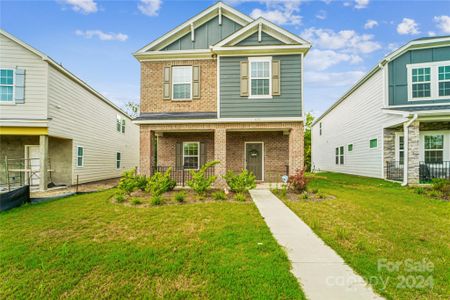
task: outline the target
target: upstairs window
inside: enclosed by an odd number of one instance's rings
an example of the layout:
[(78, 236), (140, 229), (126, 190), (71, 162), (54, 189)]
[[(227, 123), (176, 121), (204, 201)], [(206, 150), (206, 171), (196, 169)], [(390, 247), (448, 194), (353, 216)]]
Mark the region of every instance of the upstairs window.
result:
[(428, 68), (413, 68), (412, 71), (412, 98), (424, 98), (431, 97), (431, 68), (427, 67)]
[(369, 145), (370, 143), (370, 147), (371, 149), (373, 148), (377, 148), (378, 146), (378, 142), (376, 138), (375, 139), (371, 139)]
[(117, 132), (121, 133), (125, 133), (126, 121), (122, 116), (118, 115), (117, 114), (116, 127)]
[(440, 97), (445, 96), (450, 96), (450, 65), (445, 65), (447, 66), (439, 66), (438, 69), (438, 75), (439, 95)]
[(322, 124), (320, 121), (319, 126), (319, 133), (321, 137), (322, 134)]
[(121, 154), (122, 153), (118, 152), (116, 154), (116, 169), (120, 169), (121, 167)]
[(443, 162), (444, 152), (444, 136), (442, 135), (429, 135), (424, 137), (424, 148), (425, 159), (425, 163), (437, 163), (439, 164)]
[(351, 152), (353, 151), (353, 144), (349, 144), (348, 147), (348, 151)]
[(0, 69), (0, 103), (13, 103), (14, 101), (14, 70), (10, 69)]
[(124, 133), (125, 133), (125, 126), (126, 128), (125, 123), (126, 122), (125, 119), (122, 119), (121, 124), (121, 132)]
[(83, 167), (84, 165), (84, 148), (80, 146), (77, 146), (77, 167)]
[(173, 100), (192, 100), (192, 66), (174, 66), (172, 69), (172, 90)]
[(254, 57), (249, 58), (250, 68), (250, 97), (258, 98), (271, 97), (272, 92), (271, 81), (271, 66), (272, 62), (271, 57), (262, 58)]

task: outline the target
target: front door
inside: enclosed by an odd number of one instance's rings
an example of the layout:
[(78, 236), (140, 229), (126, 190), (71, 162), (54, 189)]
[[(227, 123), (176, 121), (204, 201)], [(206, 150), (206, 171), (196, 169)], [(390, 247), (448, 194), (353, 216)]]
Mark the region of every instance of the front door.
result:
[(255, 143), (246, 143), (245, 145), (246, 169), (250, 171), (256, 176), (256, 180), (263, 180), (263, 143), (259, 142)]

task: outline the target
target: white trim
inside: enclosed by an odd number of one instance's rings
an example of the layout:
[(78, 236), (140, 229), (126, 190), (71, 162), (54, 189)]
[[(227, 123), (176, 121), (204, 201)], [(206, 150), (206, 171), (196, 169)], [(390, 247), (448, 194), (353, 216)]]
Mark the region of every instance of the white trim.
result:
[(166, 120), (136, 120), (132, 123), (139, 124), (162, 124), (160, 125), (169, 124), (185, 124), (189, 123), (191, 124), (195, 123), (199, 124), (208, 123), (248, 123), (271, 122), (303, 122), (304, 119), (301, 117), (270, 117), (266, 118), (229, 118), (207, 119), (188, 119)]
[(247, 159), (246, 155), (247, 151), (247, 144), (261, 144), (262, 146), (262, 177), (261, 181), (264, 181), (265, 179), (265, 145), (263, 141), (247, 141), (249, 142), (244, 142), (244, 169), (247, 169)]
[[(439, 96), (439, 85), (438, 72), (438, 68), (444, 66), (450, 66), (450, 61), (437, 61), (439, 62), (434, 62), (411, 64), (406, 64), (407, 72), (407, 81), (408, 97), (408, 101), (425, 101), (442, 100), (446, 100), (450, 99), (450, 96)], [(430, 81), (422, 82), (418, 83), (430, 83), (430, 97), (414, 98), (412, 96), (412, 85), (416, 83), (412, 83), (412, 70), (418, 68), (430, 68)], [(444, 80), (445, 83), (449, 80)]]
[[(249, 94), (248, 99), (272, 99), (272, 59), (271, 55), (266, 57), (248, 57), (249, 68), (249, 72), (248, 77), (249, 77), (248, 84)], [(260, 62), (264, 63), (268, 61), (269, 68), (269, 72), (268, 76), (269, 82), (269, 93), (266, 95), (252, 95), (252, 63), (258, 63)], [(255, 79), (268, 79), (265, 77), (258, 77)]]
[(13, 81), (12, 84), (1, 84), (0, 82), (0, 86), (4, 86), (9, 87), (7, 86), (12, 86), (12, 100), (10, 101), (5, 100), (5, 101), (0, 99), (0, 105), (16, 105), (15, 99), (16, 83), (15, 77), (16, 73), (16, 69), (12, 68), (2, 67), (0, 67), (0, 70), (5, 70), (14, 72), (13, 73), (12, 77)]
[[(395, 132), (395, 141), (394, 145), (395, 153), (395, 161), (398, 161), (400, 165), (400, 137), (403, 137), (404, 139), (404, 132)], [(402, 149), (404, 156), (404, 160), (406, 159), (405, 154), (405, 141), (403, 145), (403, 151)], [(404, 165), (404, 161), (403, 160), (403, 164), (402, 167)]]
[[(76, 161), (75, 166), (78, 168), (83, 168), (85, 164), (85, 155), (84, 146), (78, 145), (76, 145)], [(83, 149), (82, 154), (83, 152), (82, 156), (79, 156), (78, 153), (78, 149), (81, 148)], [(78, 163), (78, 158), (80, 157), (82, 158), (82, 162), (81, 167)]]
[[(191, 65), (177, 65), (171, 67), (172, 76), (171, 85), (172, 85), (171, 88), (172, 93), (171, 94), (171, 100), (174, 101), (189, 101), (193, 99), (193, 94), (192, 96), (193, 88), (193, 77), (192, 79), (193, 66)], [(174, 83), (174, 69), (178, 69), (176, 68), (180, 69), (185, 68), (189, 68), (191, 77), (190, 82), (182, 82)], [(175, 84), (190, 84), (190, 97), (188, 98), (174, 98), (174, 88)]]
[[(200, 150), (200, 142), (193, 141), (189, 142), (182, 142), (182, 160), (183, 170), (198, 170), (200, 167), (200, 155), (201, 157)], [(184, 159), (185, 158), (184, 149), (185, 144), (197, 144), (197, 155), (188, 155), (185, 157), (197, 157), (197, 168), (191, 169), (186, 169), (184, 168), (185, 164)]]
[[(385, 57), (385, 60), (390, 61), (396, 58), (401, 55), (415, 46), (419, 46), (426, 45), (432, 43), (443, 43), (445, 44), (440, 46), (446, 46), (446, 43), (450, 42), (450, 37), (437, 37), (435, 38), (431, 38), (429, 39), (412, 41), (394, 51)], [(416, 47), (422, 49), (432, 48), (439, 47), (436, 45), (428, 45), (430, 46)]]
[(258, 25), (258, 42), (261, 42), (262, 38), (262, 25), (260, 22)]
[[(425, 162), (425, 154), (427, 150), (425, 148), (425, 137), (428, 136), (436, 136), (440, 135), (443, 136), (443, 148), (441, 149), (428, 149), (428, 151), (438, 150), (443, 152), (443, 161), (449, 161), (450, 159), (450, 130), (433, 130), (429, 131), (421, 131), (419, 135), (420, 142), (419, 149), (419, 160)], [(435, 164), (440, 164), (438, 163), (432, 163)]]
[[(373, 138), (369, 138), (369, 150), (372, 149), (377, 149), (379, 148), (379, 144), (378, 142), (379, 138), (377, 137), (371, 137)], [(376, 140), (377, 144), (376, 147), (371, 147), (371, 142), (372, 140)]]
[[(303, 66), (304, 60), (304, 53), (301, 53), (301, 70), (300, 77), (301, 84), (300, 82), (301, 92), (301, 106), (302, 118), (305, 118), (305, 114), (304, 97), (304, 64)], [(281, 89), (281, 73), (280, 75), (280, 91)]]
[(383, 76), (383, 92), (384, 102), (383, 100), (384, 106), (388, 107), (389, 105), (389, 71), (388, 64), (383, 65), (385, 66), (379, 66), (382, 68)]
[(212, 49), (213, 52), (237, 51), (243, 51), (248, 50), (246, 51), (265, 50), (284, 50), (282, 49), (288, 50), (297, 49), (302, 50), (306, 50), (310, 48), (310, 46), (300, 45), (278, 45), (274, 46), (272, 45), (269, 45), (265, 46), (245, 46), (231, 47), (233, 46), (227, 47), (217, 47), (213, 46)]
[(220, 98), (221, 98), (220, 95), (220, 56), (217, 56), (216, 65), (217, 63), (216, 71), (217, 83), (216, 81), (217, 90), (216, 88), (217, 98), (217, 117), (220, 119), (221, 110), (220, 105), (221, 105)]

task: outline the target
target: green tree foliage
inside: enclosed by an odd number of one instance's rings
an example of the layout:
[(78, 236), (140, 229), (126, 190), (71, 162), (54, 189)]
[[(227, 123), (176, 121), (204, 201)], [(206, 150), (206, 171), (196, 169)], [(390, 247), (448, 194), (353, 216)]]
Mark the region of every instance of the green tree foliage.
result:
[(314, 118), (312, 114), (307, 112), (306, 117), (305, 127), (304, 140), (304, 149), (305, 169), (307, 171), (311, 171), (311, 127), (314, 120)]

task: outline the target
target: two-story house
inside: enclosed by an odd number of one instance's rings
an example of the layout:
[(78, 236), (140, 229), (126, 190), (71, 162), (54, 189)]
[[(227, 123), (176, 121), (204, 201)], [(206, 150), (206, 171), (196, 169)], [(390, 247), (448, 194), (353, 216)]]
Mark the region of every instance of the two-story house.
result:
[(140, 125), (140, 171), (144, 174), (150, 174), (154, 169), (171, 167), (175, 170), (197, 169), (208, 160), (219, 160), (220, 164), (215, 167), (215, 174), (222, 175), (228, 170), (239, 171), (245, 168), (251, 170), (259, 181), (280, 180), (281, 175), (303, 168), (303, 60), (311, 45), (300, 37), (261, 18), (255, 20), (225, 4), (218, 2), (164, 35), (137, 51), (134, 55), (141, 64), (141, 111), (136, 123)]
[(429, 181), (433, 178), (450, 178), (450, 36), (415, 39), (388, 55), (341, 98), (314, 122), (312, 132), (312, 162), (315, 170), (326, 170), (401, 181), (405, 184), (415, 184)]
[(125, 112), (80, 79), (46, 55), (6, 32), (0, 30), (0, 181), (1, 187), (28, 184), (44, 191), (49, 185), (70, 185), (77, 182), (82, 183), (118, 177), (123, 171), (138, 166), (139, 150), (136, 146), (139, 138), (139, 129)]

